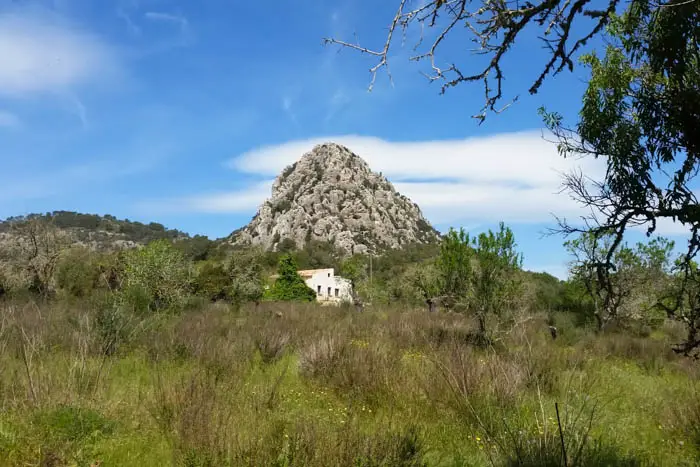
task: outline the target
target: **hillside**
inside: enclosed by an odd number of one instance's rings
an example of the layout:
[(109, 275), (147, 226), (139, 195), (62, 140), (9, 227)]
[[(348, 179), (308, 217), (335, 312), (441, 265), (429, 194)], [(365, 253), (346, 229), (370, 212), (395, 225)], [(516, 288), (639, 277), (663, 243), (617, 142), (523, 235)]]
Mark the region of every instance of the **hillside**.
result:
[(145, 224), (127, 219), (121, 220), (109, 215), (86, 214), (68, 211), (55, 211), (44, 214), (32, 214), (25, 216), (11, 217), (0, 222), (0, 239), (12, 236), (13, 225), (28, 220), (37, 218), (48, 221), (58, 228), (70, 234), (72, 240), (95, 249), (106, 250), (129, 248), (141, 244), (146, 244), (151, 241), (164, 238), (171, 239), (180, 239), (189, 238), (189, 234), (173, 229), (166, 229), (162, 224), (154, 223)]
[(292, 240), (299, 249), (311, 241), (329, 242), (347, 254), (373, 252), (398, 248), (411, 244), (436, 242), (440, 236), (423, 216), (419, 207), (405, 196), (400, 194), (384, 176), (372, 171), (364, 160), (346, 147), (333, 143), (326, 143), (315, 147), (298, 161), (284, 170), (274, 182), (271, 197), (263, 203), (250, 223), (243, 228), (231, 234), (229, 241), (235, 245), (260, 245), (269, 250), (276, 250), (285, 239)]

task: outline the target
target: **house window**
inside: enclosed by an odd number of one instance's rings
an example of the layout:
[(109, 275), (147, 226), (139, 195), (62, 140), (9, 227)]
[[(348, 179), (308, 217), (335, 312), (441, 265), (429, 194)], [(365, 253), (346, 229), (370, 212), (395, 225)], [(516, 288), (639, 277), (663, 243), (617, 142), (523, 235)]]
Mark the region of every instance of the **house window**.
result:
[(329, 279), (331, 275), (329, 272), (328, 275)]
[(328, 287), (328, 295), (330, 298), (331, 294), (331, 287)]
[(335, 288), (335, 297), (338, 297), (339, 295), (339, 289), (337, 288)]
[(320, 295), (321, 295), (321, 286), (319, 286), (321, 285), (317, 286), (317, 294)]

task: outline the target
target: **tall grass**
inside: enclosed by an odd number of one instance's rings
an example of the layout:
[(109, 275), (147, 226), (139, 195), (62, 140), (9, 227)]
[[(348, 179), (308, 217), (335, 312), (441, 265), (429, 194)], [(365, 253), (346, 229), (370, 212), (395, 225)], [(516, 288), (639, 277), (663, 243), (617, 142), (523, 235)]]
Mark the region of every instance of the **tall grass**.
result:
[(445, 465), (550, 466), (647, 465), (695, 465), (700, 461), (699, 406), (696, 366), (667, 350), (676, 330), (666, 327), (647, 337), (621, 332), (597, 335), (575, 326), (564, 316), (558, 316), (559, 339), (550, 338), (546, 316), (533, 316), (505, 327), (494, 346), (484, 349), (472, 345), (474, 323), (464, 315), (374, 309), (363, 313), (311, 305), (267, 304), (239, 311), (223, 305), (208, 305), (180, 314), (118, 315), (96, 304), (0, 303), (0, 465), (375, 466), (441, 466)]

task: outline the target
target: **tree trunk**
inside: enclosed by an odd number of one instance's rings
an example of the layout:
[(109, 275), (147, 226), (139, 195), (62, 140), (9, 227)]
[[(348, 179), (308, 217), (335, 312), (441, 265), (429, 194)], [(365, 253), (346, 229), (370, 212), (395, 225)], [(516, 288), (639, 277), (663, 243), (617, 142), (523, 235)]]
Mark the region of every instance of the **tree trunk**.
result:
[(485, 348), (489, 346), (491, 342), (489, 337), (487, 333), (486, 324), (486, 312), (482, 311), (483, 312), (477, 312), (478, 327), (478, 331), (476, 336), (476, 340), (475, 344), (479, 347)]
[(597, 328), (597, 332), (600, 333), (603, 331), (605, 323), (601, 316), (599, 312), (593, 313), (596, 320)]

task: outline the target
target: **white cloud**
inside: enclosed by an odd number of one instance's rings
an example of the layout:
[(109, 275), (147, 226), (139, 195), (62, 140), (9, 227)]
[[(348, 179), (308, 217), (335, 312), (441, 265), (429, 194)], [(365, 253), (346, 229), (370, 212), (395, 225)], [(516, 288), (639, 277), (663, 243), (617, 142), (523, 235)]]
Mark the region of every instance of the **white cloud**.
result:
[(217, 214), (226, 213), (251, 213), (271, 194), (272, 179), (237, 190), (215, 192), (184, 197), (143, 202), (138, 205), (138, 209), (143, 212), (163, 214), (164, 213), (192, 213), (190, 212)]
[(528, 131), (457, 140), (398, 142), (389, 142), (375, 137), (343, 136), (311, 139), (264, 147), (243, 154), (229, 161), (227, 165), (238, 171), (274, 177), (286, 166), (297, 160), (316, 144), (332, 141), (345, 145), (366, 160), (373, 170), (382, 172), (394, 183), (396, 188), (419, 205), (430, 221), (436, 224), (448, 224), (503, 221), (517, 223), (548, 223), (553, 221), (553, 214), (574, 218), (584, 213), (581, 207), (560, 191), (562, 173), (578, 168), (596, 179), (602, 175), (602, 162), (589, 159), (573, 160), (560, 157), (554, 144), (544, 140), (540, 131)]
[(229, 161), (230, 167), (243, 172), (270, 175), (276, 175), (286, 166), (297, 160), (315, 145), (330, 141), (345, 145), (365, 160), (373, 170), (382, 172), (394, 180), (427, 179), (447, 179), (477, 182), (506, 182), (534, 186), (544, 183), (555, 182), (555, 187), (561, 181), (560, 174), (578, 166), (591, 176), (598, 177), (602, 174), (602, 165), (593, 159), (571, 160), (559, 156), (554, 144), (544, 140), (540, 131), (528, 131), (454, 140), (399, 142), (389, 142), (379, 138), (358, 136), (334, 136), (297, 141), (259, 148), (245, 153)]
[(12, 129), (17, 128), (21, 126), (21, 122), (19, 118), (14, 114), (6, 111), (0, 110), (0, 128), (8, 128)]
[(40, 93), (59, 91), (90, 82), (104, 82), (108, 76), (118, 71), (118, 66), (113, 51), (98, 38), (80, 30), (52, 14), (33, 12), (23, 14), (13, 13), (0, 15), (0, 85), (0, 95), (19, 97)]

